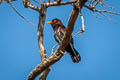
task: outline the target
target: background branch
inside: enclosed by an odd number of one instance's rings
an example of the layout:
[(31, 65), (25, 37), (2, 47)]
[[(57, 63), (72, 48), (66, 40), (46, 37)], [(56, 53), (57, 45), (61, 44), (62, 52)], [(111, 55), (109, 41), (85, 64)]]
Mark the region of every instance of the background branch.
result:
[(118, 13), (106, 10), (98, 10), (92, 7), (90, 7), (86, 5), (83, 7), (85, 7), (94, 12), (107, 13), (113, 14), (119, 16), (120, 16), (120, 13)]
[(30, 1), (31, 0), (22, 0), (23, 2), (24, 7), (27, 8), (29, 7), (30, 8), (39, 12), (40, 12), (40, 10), (42, 9), (37, 6), (31, 4)]
[[(46, 16), (46, 9), (43, 5), (42, 8), (40, 12), (39, 18), (38, 31), (37, 29), (38, 43), (40, 52), (41, 60), (42, 62), (46, 60), (46, 51), (44, 47), (43, 40), (43, 33), (44, 27)], [(47, 76), (50, 71), (50, 68), (48, 68), (41, 73), (41, 78), (40, 76), (39, 80), (46, 80)]]
[[(37, 33), (38, 39), (38, 43), (40, 52), (41, 60), (43, 61), (45, 57), (46, 59), (46, 53), (43, 42), (43, 33), (44, 27), (46, 16), (46, 8), (44, 11), (40, 11), (45, 13), (41, 13), (39, 16), (39, 21)], [(41, 16), (41, 14), (42, 14), (42, 15)]]
[(44, 3), (45, 6), (48, 7), (59, 6), (66, 5), (78, 2), (75, 0), (72, 1), (64, 2), (63, 1), (59, 3), (57, 2), (53, 2), (49, 3), (48, 1), (48, 3)]

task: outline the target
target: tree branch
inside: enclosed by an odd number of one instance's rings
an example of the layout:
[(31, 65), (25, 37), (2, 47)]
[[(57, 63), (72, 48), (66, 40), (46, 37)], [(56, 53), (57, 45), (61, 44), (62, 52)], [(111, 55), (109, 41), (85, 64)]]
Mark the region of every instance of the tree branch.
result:
[(48, 8), (48, 7), (59, 6), (66, 5), (74, 3), (76, 3), (76, 0), (72, 0), (74, 1), (63, 2), (63, 1), (59, 3), (57, 2), (53, 2), (49, 3), (51, 2), (46, 3), (42, 3)]
[(84, 18), (81, 12), (80, 11), (81, 20), (82, 24), (81, 32), (82, 34), (85, 30)]
[[(46, 51), (44, 47), (43, 40), (43, 33), (44, 27), (46, 16), (46, 9), (43, 5), (41, 6), (42, 8), (40, 12), (39, 18), (38, 31), (37, 29), (38, 43), (40, 52), (41, 60), (42, 62), (46, 60)], [(47, 68), (43, 73), (42, 71), (41, 76), (39, 80), (46, 80), (47, 76), (50, 71), (50, 68)]]
[(22, 0), (25, 8), (29, 8), (28, 7), (39, 12), (42, 11), (40, 10), (42, 9), (37, 6), (31, 4), (30, 1), (31, 0)]
[(29, 24), (31, 24), (32, 26), (36, 26), (38, 25), (34, 24), (22, 15), (18, 12), (16, 8), (13, 6), (11, 2), (7, 2), (15, 12), (18, 16), (19, 16), (25, 21)]
[[(43, 9), (45, 10), (40, 12), (44, 12), (40, 14), (39, 17), (39, 21), (37, 33), (38, 39), (38, 43), (40, 52), (41, 60), (43, 61), (45, 57), (46, 59), (46, 53), (43, 42), (43, 33), (44, 27), (46, 16), (46, 9)], [(42, 14), (42, 15), (41, 16), (41, 14)]]
[(98, 10), (92, 7), (90, 7), (86, 5), (83, 7), (85, 7), (94, 12), (107, 13), (113, 14), (119, 16), (120, 16), (120, 13), (118, 13), (106, 10)]

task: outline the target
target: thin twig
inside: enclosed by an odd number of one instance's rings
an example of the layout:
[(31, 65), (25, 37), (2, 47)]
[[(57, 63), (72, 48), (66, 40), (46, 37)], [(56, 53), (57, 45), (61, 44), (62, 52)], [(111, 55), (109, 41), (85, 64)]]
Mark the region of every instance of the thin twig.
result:
[(30, 1), (31, 0), (22, 0), (25, 8), (29, 8), (28, 7), (39, 12), (41, 11), (41, 8), (37, 6), (31, 4)]
[(103, 13), (99, 13), (102, 15), (106, 17), (107, 19), (108, 20), (113, 23), (114, 23), (112, 19), (108, 16)]
[(106, 10), (98, 10), (94, 9), (94, 12), (100, 12), (113, 14), (119, 16), (120, 16), (120, 13), (118, 13)]
[(115, 8), (106, 4), (103, 5), (107, 8), (111, 8), (110, 9), (114, 10)]
[(76, 33), (76, 34), (71, 37), (74, 38), (80, 34), (84, 33), (80, 30), (80, 31)]
[(31, 24), (33, 26), (37, 26), (37, 25), (32, 23), (32, 22), (28, 20), (18, 12), (14, 6), (13, 6), (11, 2), (8, 3), (17, 14), (25, 21), (29, 24)]
[(42, 3), (42, 1), (40, 0), (40, 6)]
[(105, 5), (102, 0), (100, 0), (99, 3), (103, 8)]
[(95, 5), (91, 7), (95, 8), (96, 7), (100, 0), (97, 0), (95, 4), (93, 4)]
[(113, 14), (119, 16), (120, 16), (120, 13), (118, 13), (106, 10), (98, 10), (94, 8), (90, 7), (86, 5), (83, 7), (85, 7), (94, 12), (100, 12)]
[(91, 0), (89, 6), (92, 7), (95, 1), (96, 3), (96, 0), (95, 0)]

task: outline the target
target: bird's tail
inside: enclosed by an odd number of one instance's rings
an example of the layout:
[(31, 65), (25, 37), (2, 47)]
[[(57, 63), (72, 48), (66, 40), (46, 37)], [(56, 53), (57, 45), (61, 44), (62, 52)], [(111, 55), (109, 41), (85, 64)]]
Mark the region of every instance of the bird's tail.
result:
[(69, 53), (71, 57), (73, 62), (76, 63), (80, 62), (81, 61), (81, 57), (77, 50), (74, 48), (72, 44), (70, 44), (71, 48), (70, 52)]

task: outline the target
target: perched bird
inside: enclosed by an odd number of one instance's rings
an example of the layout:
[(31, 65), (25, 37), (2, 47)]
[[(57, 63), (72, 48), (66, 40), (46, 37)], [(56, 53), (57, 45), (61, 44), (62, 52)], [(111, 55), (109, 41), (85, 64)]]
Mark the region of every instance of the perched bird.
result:
[[(62, 39), (64, 35), (66, 27), (65, 29), (65, 27), (59, 19), (56, 18), (54, 19), (53, 20), (48, 22), (49, 25), (50, 23), (54, 31), (54, 37), (56, 41), (60, 44), (61, 44)], [(76, 63), (78, 63), (81, 59), (80, 55), (76, 49), (74, 48), (73, 43), (73, 39), (71, 35), (71, 39), (67, 46), (65, 50), (66, 50), (66, 52), (70, 54), (71, 57), (73, 62)]]

